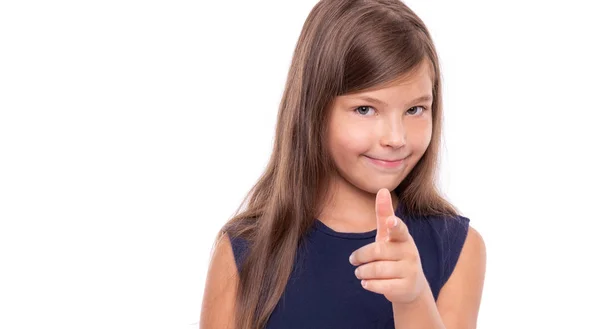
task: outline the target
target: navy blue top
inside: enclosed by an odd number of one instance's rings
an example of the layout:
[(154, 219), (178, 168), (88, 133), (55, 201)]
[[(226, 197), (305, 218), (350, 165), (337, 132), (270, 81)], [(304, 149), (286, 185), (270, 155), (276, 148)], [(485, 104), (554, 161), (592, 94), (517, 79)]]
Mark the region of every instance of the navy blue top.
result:
[[(301, 241), (292, 273), (284, 292), (267, 323), (266, 329), (340, 329), (394, 329), (392, 305), (383, 295), (369, 291), (363, 288), (354, 273), (356, 267), (349, 263), (349, 255), (359, 248), (375, 241), (376, 230), (358, 233), (336, 232), (316, 218), (312, 229)], [(466, 238), (470, 219), (460, 216), (456, 218), (429, 216), (417, 218), (402, 216), (400, 206), (395, 214), (405, 222), (418, 248), (424, 272), (436, 301), (440, 290), (450, 276), (456, 264)], [(235, 238), (231, 240), (236, 263), (239, 269), (248, 246), (245, 240)]]

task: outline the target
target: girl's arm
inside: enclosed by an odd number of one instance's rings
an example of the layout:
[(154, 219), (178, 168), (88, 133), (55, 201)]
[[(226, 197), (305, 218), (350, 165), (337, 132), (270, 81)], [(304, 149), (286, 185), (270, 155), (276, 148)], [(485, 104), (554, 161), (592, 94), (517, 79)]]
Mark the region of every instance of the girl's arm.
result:
[(413, 303), (408, 305), (394, 304), (394, 319), (396, 329), (412, 328), (443, 329), (476, 329), (478, 313), (482, 294), (486, 265), (486, 249), (482, 236), (470, 226), (467, 236), (456, 266), (448, 280), (441, 289), (436, 303), (429, 288)]
[(214, 328), (233, 329), (235, 316), (235, 296), (239, 279), (238, 274), (230, 241), (227, 234), (223, 234), (217, 243), (210, 263), (205, 285), (201, 314), (200, 315), (200, 329), (210, 329)]

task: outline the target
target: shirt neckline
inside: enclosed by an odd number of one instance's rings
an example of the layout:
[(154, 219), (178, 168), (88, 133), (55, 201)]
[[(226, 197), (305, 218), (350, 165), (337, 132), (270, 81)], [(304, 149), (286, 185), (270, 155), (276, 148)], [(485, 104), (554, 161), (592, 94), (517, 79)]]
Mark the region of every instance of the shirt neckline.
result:
[(371, 238), (376, 236), (377, 231), (376, 229), (371, 231), (365, 232), (339, 232), (334, 230), (325, 224), (319, 219), (315, 219), (315, 226), (317, 230), (328, 235), (348, 239), (366, 239)]
[[(375, 237), (377, 233), (377, 229), (365, 232), (339, 232), (334, 230), (325, 224), (319, 219), (315, 217), (314, 224), (315, 228), (319, 231), (326, 234), (331, 236), (338, 237), (346, 239), (367, 239)], [(399, 202), (398, 206), (395, 211), (395, 215), (401, 218), (400, 214), (402, 210), (401, 202)]]

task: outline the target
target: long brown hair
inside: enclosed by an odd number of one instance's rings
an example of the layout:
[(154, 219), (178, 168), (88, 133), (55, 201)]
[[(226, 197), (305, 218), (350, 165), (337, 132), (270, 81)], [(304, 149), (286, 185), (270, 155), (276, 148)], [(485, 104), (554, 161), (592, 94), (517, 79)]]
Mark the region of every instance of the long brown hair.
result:
[(316, 4), (305, 21), (294, 52), (283, 95), (279, 107), (273, 151), (265, 171), (250, 191), (234, 217), (227, 222), (219, 233), (245, 239), (250, 244), (245, 259), (241, 265), (236, 301), (236, 329), (263, 329), (284, 291), (292, 270), (298, 244), (318, 216), (321, 198), (327, 195), (328, 179), (335, 169), (326, 149), (326, 138), (330, 106), (335, 96), (356, 92), (391, 82), (410, 73), (424, 60), (429, 60), (433, 78), (432, 137), (429, 147), (410, 173), (394, 191), (402, 204), (404, 214), (419, 216), (428, 215), (458, 215), (457, 210), (440, 195), (435, 183), (441, 135), (442, 109), (439, 61), (430, 35), (424, 24), (411, 9), (398, 0), (322, 0)]

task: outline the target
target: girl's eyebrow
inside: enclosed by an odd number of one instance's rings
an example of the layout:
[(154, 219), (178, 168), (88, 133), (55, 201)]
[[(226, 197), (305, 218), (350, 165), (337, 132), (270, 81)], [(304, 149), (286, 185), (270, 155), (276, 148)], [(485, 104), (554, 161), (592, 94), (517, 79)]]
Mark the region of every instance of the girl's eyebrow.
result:
[[(366, 96), (357, 96), (354, 98), (359, 99), (365, 101), (374, 103), (385, 106), (389, 105), (385, 102), (376, 98), (368, 96), (364, 95)], [(432, 95), (428, 94), (418, 97), (410, 102), (411, 103), (424, 102), (428, 102), (432, 100)]]

